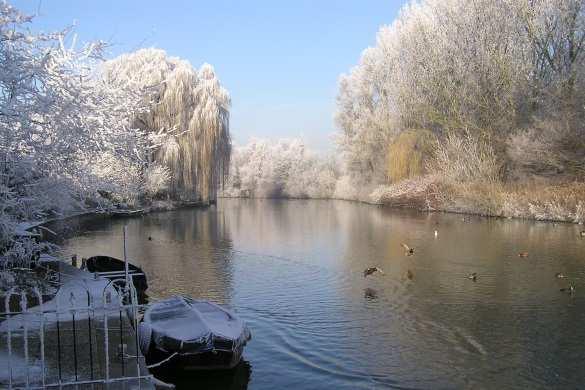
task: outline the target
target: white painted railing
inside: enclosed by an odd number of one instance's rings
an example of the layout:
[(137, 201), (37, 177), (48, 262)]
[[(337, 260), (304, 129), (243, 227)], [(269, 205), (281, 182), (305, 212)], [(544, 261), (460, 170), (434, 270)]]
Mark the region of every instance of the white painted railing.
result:
[(4, 297), (4, 312), (0, 314), (0, 380), (0, 386), (12, 389), (41, 389), (49, 387), (96, 384), (115, 385), (130, 383), (135, 386), (152, 388), (152, 377), (145, 368), (144, 359), (140, 352), (137, 328), (139, 311), (145, 308), (137, 303), (137, 293), (131, 282), (127, 287), (124, 279), (107, 280), (100, 278), (94, 283), (71, 281), (64, 285), (53, 299), (44, 302), (42, 293), (36, 288), (24, 292), (14, 287)]

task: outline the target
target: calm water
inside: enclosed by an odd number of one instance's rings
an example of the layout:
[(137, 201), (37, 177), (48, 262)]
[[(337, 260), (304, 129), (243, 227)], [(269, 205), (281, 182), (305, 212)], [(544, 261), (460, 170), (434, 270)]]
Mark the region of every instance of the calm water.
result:
[[(101, 254), (122, 257), (122, 225), (128, 224), (128, 256), (145, 270), (149, 279), (149, 294), (153, 300), (175, 294), (186, 294), (230, 305), (248, 322), (254, 337), (245, 350), (245, 363), (229, 376), (221, 375), (220, 389), (285, 389), (486, 388), (584, 388), (585, 379), (585, 239), (578, 238), (579, 226), (476, 218), (465, 221), (458, 215), (412, 213), (341, 201), (221, 200), (217, 208), (158, 213), (135, 219), (106, 221), (81, 228), (80, 234), (63, 242), (64, 252), (87, 256)], [(183, 378), (183, 388), (217, 388), (212, 383), (218, 377)], [(558, 291), (569, 282), (555, 278), (557, 271), (566, 274), (577, 289), (573, 296)], [(364, 279), (363, 269), (376, 265), (385, 271)], [(415, 255), (406, 257), (401, 242), (415, 248)], [(476, 283), (466, 278), (471, 272), (478, 272)], [(529, 252), (528, 258), (518, 258), (518, 252)]]

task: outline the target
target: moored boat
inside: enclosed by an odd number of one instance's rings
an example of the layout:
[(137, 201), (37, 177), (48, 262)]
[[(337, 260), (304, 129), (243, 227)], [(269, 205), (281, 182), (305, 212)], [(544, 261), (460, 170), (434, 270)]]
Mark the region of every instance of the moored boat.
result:
[[(99, 273), (100, 275), (109, 279), (121, 279), (125, 277), (125, 261), (109, 256), (94, 256), (87, 259), (85, 264), (88, 271), (94, 273)], [(148, 287), (146, 276), (141, 268), (128, 262), (128, 269), (130, 277), (138, 294), (143, 295)]]
[(141, 348), (149, 368), (157, 370), (193, 370), (230, 369), (236, 366), (240, 361), (244, 347), (251, 338), (251, 334), (244, 322), (231, 311), (219, 305), (207, 301), (197, 300), (182, 296), (173, 296), (151, 305), (144, 314), (143, 320), (139, 326), (139, 332)]
[(110, 210), (110, 214), (112, 218), (133, 217), (140, 216), (144, 214), (144, 210), (142, 209), (137, 210), (121, 209)]

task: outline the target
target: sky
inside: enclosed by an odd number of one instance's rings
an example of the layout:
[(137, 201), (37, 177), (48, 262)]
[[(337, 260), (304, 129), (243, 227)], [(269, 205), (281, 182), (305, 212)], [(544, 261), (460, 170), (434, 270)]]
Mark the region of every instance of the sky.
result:
[(381, 25), (392, 23), (406, 0), (232, 0), (184, 1), (116, 0), (82, 1), (47, 0), (13, 0), (12, 4), (26, 13), (37, 15), (32, 24), (33, 30), (54, 31), (73, 24), (79, 41), (84, 42), (100, 39), (111, 43), (109, 57), (147, 47), (163, 48), (169, 55), (184, 58), (197, 67), (206, 62), (213, 65), (222, 83), (230, 92), (232, 99), (230, 130), (235, 144), (246, 144), (252, 137), (273, 139), (300, 137), (312, 148), (326, 152), (334, 147), (332, 136), (336, 130), (334, 122), (335, 100), (339, 75), (349, 71), (359, 60), (361, 52), (366, 48), (375, 44), (376, 33)]

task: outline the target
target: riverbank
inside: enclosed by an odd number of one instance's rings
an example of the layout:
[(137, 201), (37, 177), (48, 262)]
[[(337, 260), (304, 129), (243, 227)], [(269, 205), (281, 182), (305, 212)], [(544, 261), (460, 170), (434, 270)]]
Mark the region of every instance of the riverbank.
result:
[(370, 197), (371, 203), (394, 207), (403, 207), (429, 211), (439, 211), (495, 217), (514, 218), (555, 222), (564, 222), (581, 224), (585, 223), (585, 183), (578, 182), (554, 184), (533, 182), (527, 183), (504, 184), (500, 182), (484, 183), (479, 182), (471, 183), (458, 183), (441, 180), (434, 176), (429, 175), (401, 181), (395, 184), (380, 187), (373, 192)]
[(134, 207), (111, 207), (107, 208), (101, 207), (78, 209), (59, 215), (55, 215), (42, 219), (31, 219), (4, 221), (3, 227), (0, 219), (0, 228), (4, 227), (3, 239), (9, 249), (4, 253), (0, 254), (0, 263), (4, 262), (13, 266), (17, 265), (27, 267), (42, 253), (53, 255), (58, 248), (54, 244), (61, 237), (67, 236), (75, 233), (83, 223), (90, 223), (96, 219), (111, 218), (125, 218), (138, 217), (148, 213), (169, 211), (184, 208), (206, 208), (215, 202), (187, 202), (166, 200), (168, 201), (156, 201)]
[(84, 219), (122, 217), (134, 217), (143, 215), (148, 213), (170, 211), (185, 208), (206, 208), (211, 206), (212, 202), (187, 202), (167, 200), (168, 201), (154, 201), (142, 207), (114, 208), (105, 209), (103, 208), (96, 208), (88, 209), (44, 220), (30, 221), (19, 222), (16, 230), (17, 236), (24, 237), (35, 236), (30, 232), (36, 228), (40, 229), (39, 234), (47, 236), (43, 233), (56, 234), (50, 227), (55, 224), (60, 224), (75, 219)]
[[(585, 183), (578, 182), (557, 184), (543, 183), (504, 184), (499, 182), (487, 183), (464, 183), (450, 182), (433, 175), (427, 175), (409, 179), (390, 185), (380, 186), (374, 190), (349, 197), (339, 198), (335, 196), (329, 199), (353, 201), (388, 207), (414, 209), (422, 211), (432, 211), (495, 217), (581, 224), (585, 223)], [(248, 196), (223, 196), (221, 198), (252, 198)], [(288, 197), (286, 199), (310, 199)]]

